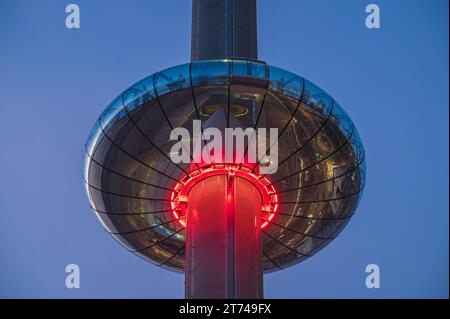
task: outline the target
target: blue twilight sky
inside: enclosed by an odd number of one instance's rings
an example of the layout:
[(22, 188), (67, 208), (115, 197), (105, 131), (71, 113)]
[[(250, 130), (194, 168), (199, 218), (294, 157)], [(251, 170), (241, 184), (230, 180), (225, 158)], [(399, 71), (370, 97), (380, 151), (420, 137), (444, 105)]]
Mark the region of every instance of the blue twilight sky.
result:
[[(449, 185), (448, 0), (341, 0), (258, 0), (259, 58), (296, 73), (316, 83), (343, 105), (358, 127), (367, 152), (368, 180), (364, 196), (356, 215), (337, 239), (314, 257), (289, 269), (265, 276), (265, 296), (269, 298), (354, 297), (361, 298), (400, 297), (448, 297), (449, 269), (448, 241)], [(84, 144), (91, 127), (107, 104), (118, 94), (138, 80), (159, 70), (189, 61), (191, 1), (187, 0), (122, 1), (76, 0), (81, 10), (81, 30), (65, 29), (65, 7), (71, 1), (55, 0), (0, 0), (0, 297), (94, 297), (183, 298), (183, 276), (156, 267), (127, 252), (106, 234), (90, 209), (84, 190), (82, 175)], [(382, 28), (377, 31), (365, 28), (365, 5), (376, 2), (381, 8)], [(77, 263), (81, 269), (81, 289), (65, 289), (65, 265)], [(377, 263), (381, 269), (381, 289), (365, 289), (365, 265)]]

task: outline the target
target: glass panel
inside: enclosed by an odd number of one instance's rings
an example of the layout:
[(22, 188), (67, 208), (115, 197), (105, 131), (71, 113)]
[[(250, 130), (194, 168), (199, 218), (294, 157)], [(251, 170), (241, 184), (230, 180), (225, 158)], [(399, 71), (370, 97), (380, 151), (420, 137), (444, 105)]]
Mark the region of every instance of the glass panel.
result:
[(89, 170), (90, 160), (89, 156), (85, 153), (84, 155), (83, 164), (83, 178), (86, 183), (88, 180)]
[(355, 209), (356, 210), (363, 196), (367, 178), (367, 169), (366, 162), (365, 160), (360, 164), (359, 169), (359, 173), (360, 191), (358, 201), (358, 202)]
[(265, 79), (267, 78), (266, 69), (266, 64), (258, 62), (255, 62), (243, 60), (234, 60), (232, 63), (232, 75), (235, 76), (249, 77)]
[(100, 124), (103, 129), (103, 130), (107, 131), (112, 125), (115, 120), (124, 118), (126, 115), (125, 111), (123, 109), (122, 99), (122, 95), (119, 95), (119, 96), (115, 98), (113, 102), (110, 103), (100, 116), (99, 119)]
[(261, 89), (250, 86), (244, 88), (240, 85), (231, 85), (231, 94), (230, 98), (231, 108), (231, 113), (233, 117), (237, 119), (241, 123), (242, 127), (253, 127), (257, 124), (257, 120), (261, 121), (261, 106), (265, 91)]
[(318, 87), (309, 81), (305, 80), (305, 91), (303, 95), (303, 103), (312, 108), (323, 115), (328, 116), (332, 108), (334, 103), (332, 98), (322, 90)]
[(249, 61), (248, 63), (251, 70), (251, 76), (253, 77), (265, 79), (268, 78), (268, 69), (265, 63), (255, 62)]
[(362, 190), (364, 189), (366, 182), (367, 175), (367, 171), (366, 160), (362, 160), (364, 161), (359, 165), (359, 173), (360, 185), (361, 193), (360, 197), (362, 197)]
[(270, 81), (269, 88), (274, 91), (287, 95), (296, 99), (300, 99), (302, 94), (303, 86), (304, 79), (290, 72), (271, 66), (269, 68), (269, 75)]
[(155, 79), (155, 83), (157, 94), (160, 95), (171, 92), (190, 87), (189, 72), (189, 64), (184, 64), (160, 72), (154, 75)]
[(331, 119), (344, 133), (344, 135), (348, 137), (352, 133), (354, 126), (354, 125), (350, 118), (340, 105), (336, 102), (334, 102)]
[(359, 134), (356, 128), (356, 126), (350, 139), (350, 142), (355, 153), (356, 158), (358, 158), (358, 160), (362, 160), (364, 158), (365, 154), (365, 152), (363, 144)]
[(250, 71), (248, 66), (248, 62), (244, 60), (236, 60), (232, 62), (232, 75), (235, 76), (241, 76), (246, 77), (250, 76)]
[(102, 133), (101, 134), (101, 129), (99, 123), (99, 121), (97, 120), (91, 130), (88, 138), (85, 145), (86, 150), (89, 155), (92, 155), (92, 153), (96, 145), (98, 140)]
[(126, 107), (128, 111), (132, 111), (137, 107), (154, 98), (153, 79), (153, 74), (136, 83), (124, 92), (123, 93), (123, 102)]
[(216, 61), (203, 61), (195, 62), (191, 64), (192, 86), (211, 84), (227, 84), (229, 75), (229, 61), (224, 60)]
[(150, 198), (160, 198), (165, 199), (170, 197), (170, 189), (165, 188), (147, 182), (145, 174), (140, 176), (136, 174), (142, 172), (142, 170), (135, 169), (131, 172), (125, 169), (119, 170), (117, 168), (113, 169), (96, 161), (91, 161), (89, 169), (89, 184), (99, 189), (112, 193), (120, 194), (137, 198), (139, 197)]
[(218, 85), (213, 86), (203, 86), (194, 88), (194, 92), (199, 112), (200, 118), (204, 124), (209, 118), (213, 114), (218, 110), (222, 108), (226, 108), (228, 103), (228, 86)]

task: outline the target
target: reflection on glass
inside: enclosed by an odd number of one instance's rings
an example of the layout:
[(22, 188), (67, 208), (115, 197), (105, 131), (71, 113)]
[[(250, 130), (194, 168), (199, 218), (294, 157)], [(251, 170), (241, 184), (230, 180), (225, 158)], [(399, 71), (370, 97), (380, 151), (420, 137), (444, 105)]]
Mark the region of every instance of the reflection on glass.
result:
[(270, 83), (269, 88), (274, 91), (292, 97), (299, 100), (302, 95), (304, 84), (304, 79), (290, 72), (274, 67), (270, 66), (269, 69), (270, 79)]
[(148, 77), (147, 77), (140, 81), (136, 83), (130, 88), (123, 92), (123, 102), (126, 107), (128, 111), (131, 111), (137, 107), (142, 105), (146, 102), (153, 99), (154, 97), (153, 79), (153, 75)]
[(235, 76), (250, 77), (254, 78), (267, 79), (267, 66), (265, 63), (242, 60), (234, 60), (232, 63), (232, 75)]
[(154, 79), (156, 90), (158, 95), (162, 95), (167, 93), (176, 91), (181, 89), (190, 87), (189, 72), (189, 64), (184, 64), (159, 72), (154, 75)]
[[(110, 103), (100, 116), (99, 118), (100, 126), (104, 129), (102, 130), (107, 130), (109, 127), (113, 125), (112, 121), (123, 109), (122, 99), (122, 95), (119, 95), (114, 101)], [(125, 113), (122, 113), (121, 116), (125, 116)]]
[(193, 86), (205, 85), (226, 84), (228, 83), (228, 81), (230, 70), (230, 63), (227, 61), (200, 61), (191, 63), (191, 77)]

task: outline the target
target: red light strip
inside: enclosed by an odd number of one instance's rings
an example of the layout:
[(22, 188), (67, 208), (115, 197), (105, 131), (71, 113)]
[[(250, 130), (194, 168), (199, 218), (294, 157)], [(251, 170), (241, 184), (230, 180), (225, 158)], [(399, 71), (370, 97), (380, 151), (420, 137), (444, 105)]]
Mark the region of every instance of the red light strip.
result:
[(247, 180), (257, 187), (261, 195), (263, 204), (261, 210), (265, 221), (261, 225), (262, 230), (267, 227), (273, 219), (278, 211), (279, 205), (279, 198), (274, 187), (270, 182), (269, 179), (253, 172), (247, 167), (234, 164), (216, 164), (198, 168), (190, 172), (190, 176), (183, 177), (175, 186), (170, 196), (172, 217), (177, 220), (180, 225), (186, 228), (186, 220), (180, 219), (180, 217), (186, 216), (186, 212), (187, 196), (191, 188), (198, 182), (208, 177), (216, 175), (225, 175), (234, 174)]

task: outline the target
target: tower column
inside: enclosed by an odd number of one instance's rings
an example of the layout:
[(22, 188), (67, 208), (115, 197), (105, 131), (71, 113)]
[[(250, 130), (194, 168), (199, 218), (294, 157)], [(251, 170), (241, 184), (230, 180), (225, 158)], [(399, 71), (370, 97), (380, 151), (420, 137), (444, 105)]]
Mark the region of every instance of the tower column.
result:
[(263, 298), (263, 281), (262, 274), (260, 230), (261, 226), (261, 196), (258, 189), (250, 182), (243, 178), (225, 174), (207, 177), (192, 187), (188, 195), (186, 243), (185, 284), (186, 298)]
[(237, 58), (257, 59), (257, 43), (256, 0), (192, 0), (192, 27), (191, 50), (191, 61), (214, 59)]

